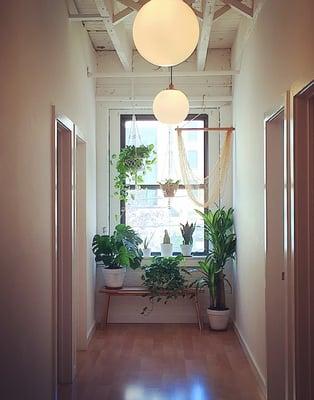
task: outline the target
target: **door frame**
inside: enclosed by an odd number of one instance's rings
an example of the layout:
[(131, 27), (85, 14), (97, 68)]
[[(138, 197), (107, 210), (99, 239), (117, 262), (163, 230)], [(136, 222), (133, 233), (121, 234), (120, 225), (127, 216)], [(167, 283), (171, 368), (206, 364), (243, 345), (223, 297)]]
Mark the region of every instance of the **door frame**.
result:
[[(314, 216), (311, 203), (313, 196), (313, 188), (311, 184), (314, 173), (313, 167), (314, 151), (314, 142), (310, 131), (309, 110), (310, 102), (314, 95), (314, 80), (303, 84), (299, 83), (292, 88), (290, 100), (291, 126), (291, 157), (293, 157), (292, 169), (291, 202), (294, 206), (291, 221), (291, 237), (293, 238), (291, 256), (294, 274), (293, 296), (294, 314), (294, 336), (293, 340), (294, 352), (294, 386), (295, 400), (309, 400), (313, 395), (314, 387), (311, 383), (313, 364), (312, 358), (313, 354), (311, 333), (314, 328), (311, 312), (313, 312), (313, 300), (310, 296), (310, 284), (314, 279), (310, 266), (314, 256), (311, 240), (313, 233), (311, 226)], [(302, 107), (306, 106), (306, 114)]]
[[(275, 274), (269, 266), (269, 250), (268, 246), (269, 242), (268, 234), (269, 230), (269, 211), (268, 207), (269, 201), (268, 195), (269, 193), (268, 178), (270, 173), (268, 169), (269, 156), (268, 151), (268, 142), (271, 136), (278, 134), (273, 131), (272, 123), (277, 123), (280, 129), (280, 120), (284, 125), (285, 117), (285, 106), (283, 105), (266, 115), (264, 122), (264, 198), (265, 254), (265, 284), (266, 336), (266, 344), (267, 364), (266, 366), (267, 398), (270, 394), (270, 385), (272, 392), (284, 390), (284, 393), (276, 392), (276, 398), (285, 399), (286, 387), (285, 389), (287, 379), (286, 372), (286, 339), (282, 348), (283, 366), (284, 375), (282, 385), (284, 386), (278, 387), (277, 381), (271, 383), (269, 378), (273, 376), (268, 370), (269, 366), (277, 368), (280, 366), (273, 366), (273, 362), (270, 358), (273, 354), (270, 350), (277, 346), (279, 338), (269, 334), (272, 324), (269, 318), (271, 318), (270, 309), (273, 310), (273, 305), (271, 302), (278, 292), (274, 293), (274, 289), (269, 289), (269, 284), (272, 284), (274, 276), (270, 279), (268, 274)], [(278, 273), (274, 278), (278, 279), (278, 289), (280, 284), (284, 286), (282, 290), (280, 300), (285, 310), (283, 318), (285, 339), (287, 335), (286, 330), (286, 311), (287, 307), (286, 290), (286, 262), (284, 248), (285, 224), (285, 214), (283, 211), (282, 216), (282, 254), (281, 279)], [(284, 182), (285, 170), (285, 160), (287, 150), (285, 146), (285, 133), (283, 124), (283, 130), (278, 133), (282, 136), (283, 145), (282, 154), (282, 206), (284, 206), (285, 188)]]
[[(71, 136), (71, 181), (73, 186), (75, 179), (75, 153), (76, 145), (75, 134), (76, 128), (73, 122), (66, 116), (62, 113), (56, 111), (56, 107), (52, 105), (52, 128), (51, 147), (52, 151), (51, 158), (52, 163), (51, 168), (52, 174), (51, 178), (52, 212), (52, 348), (53, 352), (52, 369), (52, 399), (56, 400), (58, 396), (58, 353), (57, 349), (58, 339), (58, 262), (58, 175), (58, 123), (62, 124), (68, 131)], [(73, 333), (74, 324), (74, 320), (72, 317), (72, 329), (68, 332), (71, 336), (68, 342), (71, 349), (67, 353), (72, 355), (71, 360), (65, 355), (61, 361), (63, 365), (68, 365), (71, 361), (71, 374), (73, 379), (75, 375), (76, 366), (75, 359), (75, 337)], [(72, 255), (72, 273), (74, 268), (75, 252), (75, 203), (74, 192), (72, 189), (72, 226), (71, 243), (72, 247), (71, 251)], [(71, 307), (73, 316), (73, 309), (74, 305), (72, 292), (72, 302)], [(72, 284), (73, 282), (73, 273), (72, 275)]]
[[(284, 110), (284, 260), (285, 282), (285, 292), (284, 296), (285, 306), (285, 368), (285, 390), (286, 400), (295, 400), (295, 323), (294, 316), (295, 312), (294, 301), (294, 204), (294, 158), (293, 135), (293, 121), (292, 100), (293, 96), (291, 91), (287, 91), (283, 96), (283, 101), (278, 104), (265, 114), (264, 121), (264, 148), (266, 152), (266, 123), (277, 115), (280, 111)], [(264, 207), (265, 211), (264, 218), (264, 223), (266, 228), (266, 190), (265, 189), (264, 202)], [(265, 230), (265, 257), (266, 255), (266, 229)], [(264, 176), (266, 176), (266, 163), (264, 166)]]

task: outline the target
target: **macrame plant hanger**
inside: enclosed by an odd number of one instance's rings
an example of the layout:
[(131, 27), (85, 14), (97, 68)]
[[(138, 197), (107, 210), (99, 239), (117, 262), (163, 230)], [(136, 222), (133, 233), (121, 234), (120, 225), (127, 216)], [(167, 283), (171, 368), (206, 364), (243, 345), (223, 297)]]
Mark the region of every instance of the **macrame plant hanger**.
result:
[[(134, 80), (132, 77), (131, 86), (132, 106), (132, 119), (131, 128), (129, 133), (128, 140), (129, 145), (134, 146), (135, 146), (135, 155), (137, 155), (137, 148), (141, 145), (143, 144), (136, 118), (135, 110), (134, 85)], [(138, 186), (135, 181), (135, 189), (136, 193), (139, 189), (139, 186)]]

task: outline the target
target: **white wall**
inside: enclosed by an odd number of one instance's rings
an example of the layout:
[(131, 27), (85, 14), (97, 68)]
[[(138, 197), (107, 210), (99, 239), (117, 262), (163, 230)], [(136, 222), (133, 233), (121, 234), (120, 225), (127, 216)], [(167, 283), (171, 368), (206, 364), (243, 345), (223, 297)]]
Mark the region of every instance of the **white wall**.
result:
[[(266, 376), (265, 317), (265, 267), (264, 234), (264, 151), (264, 122), (265, 114), (284, 104), (284, 93), (295, 83), (306, 83), (314, 78), (314, 53), (313, 49), (314, 31), (313, 19), (314, 11), (314, 4), (312, 0), (269, 0), (264, 3), (252, 30), (247, 21), (243, 23), (233, 50), (233, 67), (238, 67), (242, 52), (242, 43), (245, 42), (240, 75), (234, 79), (234, 120), (236, 128), (235, 163), (235, 191), (236, 225), (238, 241), (237, 260), (236, 315), (236, 324), (254, 359), (263, 380)], [(251, 31), (250, 35), (246, 38), (247, 31)], [(262, 5), (261, 0), (256, 6)]]
[[(52, 266), (51, 231), (52, 227), (51, 180), (51, 104), (55, 106), (76, 123), (87, 142), (87, 193), (88, 198), (87, 225), (88, 241), (95, 230), (95, 190), (95, 93), (94, 82), (85, 75), (87, 67), (94, 68), (94, 54), (87, 35), (80, 24), (72, 24), (68, 22), (66, 6), (63, 0), (39, 0), (17, 1), (1, 2), (1, 104), (0, 108), (1, 130), (0, 169), (1, 199), (1, 238), (0, 242), (1, 280), (1, 365), (1, 396), (6, 399), (23, 400), (51, 399), (52, 380)], [(93, 293), (88, 305), (88, 325), (93, 324)], [(90, 258), (89, 287), (91, 294), (93, 285), (92, 258)]]

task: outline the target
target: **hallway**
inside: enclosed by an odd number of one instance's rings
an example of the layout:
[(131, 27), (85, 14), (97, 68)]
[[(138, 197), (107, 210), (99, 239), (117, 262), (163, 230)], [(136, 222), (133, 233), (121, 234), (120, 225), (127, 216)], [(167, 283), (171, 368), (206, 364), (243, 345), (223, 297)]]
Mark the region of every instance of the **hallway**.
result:
[(167, 400), (260, 400), (257, 383), (234, 332), (230, 330), (225, 332), (216, 333), (205, 328), (201, 334), (193, 324), (115, 324), (110, 326), (104, 331), (97, 331), (90, 344), (87, 352), (78, 352), (78, 371), (76, 383), (71, 387), (63, 387), (63, 393), (62, 400)]

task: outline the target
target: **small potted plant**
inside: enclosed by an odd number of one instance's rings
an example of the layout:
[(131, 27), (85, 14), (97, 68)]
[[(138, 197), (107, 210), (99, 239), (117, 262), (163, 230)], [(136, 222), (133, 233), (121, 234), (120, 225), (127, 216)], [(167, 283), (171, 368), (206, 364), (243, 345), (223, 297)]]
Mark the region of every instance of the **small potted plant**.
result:
[(96, 262), (102, 262), (104, 266), (104, 272), (105, 286), (108, 288), (121, 288), (123, 285), (127, 266), (133, 269), (140, 267), (142, 259), (142, 252), (138, 246), (143, 242), (131, 227), (123, 224), (116, 225), (113, 235), (95, 235), (93, 239), (92, 248)]
[(151, 248), (149, 248), (149, 245), (152, 239), (153, 235), (153, 233), (149, 238), (147, 237), (146, 236), (143, 242), (143, 256), (146, 257), (150, 257), (151, 255)]
[(163, 182), (158, 182), (163, 192), (164, 197), (169, 198), (174, 197), (179, 187), (179, 180), (175, 181), (171, 179), (167, 179)]
[(226, 279), (224, 271), (227, 261), (235, 258), (236, 244), (236, 236), (234, 232), (233, 214), (234, 210), (231, 208), (227, 210), (220, 208), (216, 212), (209, 211), (203, 213), (196, 211), (204, 218), (205, 233), (206, 237), (211, 243), (212, 249), (204, 261), (200, 261), (199, 265), (202, 277), (197, 282), (198, 288), (208, 287), (210, 296), (210, 303), (207, 312), (211, 329), (216, 330), (225, 330), (228, 326), (230, 315), (230, 309), (226, 306), (225, 293), (225, 282), (229, 283)]
[(172, 256), (173, 245), (171, 243), (168, 231), (166, 230), (165, 229), (164, 234), (163, 243), (161, 243), (161, 256), (164, 257), (168, 257)]
[(187, 221), (185, 225), (181, 223), (181, 227), (180, 228), (183, 239), (183, 242), (180, 246), (182, 254), (182, 255), (186, 257), (191, 256), (193, 244), (193, 235), (195, 230), (196, 224), (194, 223), (189, 224)]

